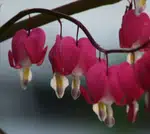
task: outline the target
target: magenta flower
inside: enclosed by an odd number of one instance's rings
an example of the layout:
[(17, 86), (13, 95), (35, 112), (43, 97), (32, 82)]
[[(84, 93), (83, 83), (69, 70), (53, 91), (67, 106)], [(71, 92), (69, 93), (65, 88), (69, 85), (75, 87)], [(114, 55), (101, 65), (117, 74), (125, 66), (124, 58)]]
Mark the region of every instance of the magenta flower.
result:
[(54, 75), (50, 83), (51, 87), (55, 90), (56, 95), (58, 98), (62, 98), (64, 95), (65, 90), (68, 85), (69, 85), (69, 81), (68, 80), (65, 76), (71, 74), (73, 70), (76, 66), (78, 62), (80, 52), (78, 47), (76, 46), (76, 42), (74, 38), (69, 36), (65, 37), (63, 37), (61, 38), (58, 34), (56, 37), (56, 41), (54, 45), (50, 51), (49, 54), (49, 60), (52, 66), (53, 71)]
[(123, 17), (122, 21), (122, 25), (119, 32), (120, 46), (122, 48), (129, 48), (133, 47), (133, 44), (135, 47), (141, 45), (147, 41), (149, 39), (150, 35), (150, 20), (149, 16), (145, 13), (141, 13), (138, 17), (135, 13), (135, 10), (131, 10), (127, 11)]
[(45, 55), (47, 51), (47, 45), (44, 49), (45, 39), (45, 32), (40, 28), (34, 28), (36, 29), (32, 29), (32, 30), (29, 35), (28, 35), (27, 31), (23, 29), (18, 31), (14, 36), (12, 40), (12, 52), (10, 49), (8, 53), (9, 62), (10, 66), (16, 69), (19, 69), (20, 78), (21, 82), (21, 85), (23, 89), (26, 89), (27, 85), (31, 80), (32, 79), (32, 75), (31, 68), (32, 64), (37, 64), (38, 66), (42, 64), (44, 60)]
[(129, 63), (125, 62), (124, 62), (120, 64), (118, 70), (118, 81), (120, 85), (121, 89), (123, 92), (126, 98), (126, 101), (127, 107), (126, 111), (128, 115), (128, 119), (130, 122), (134, 122), (136, 121), (137, 113), (139, 109), (139, 106), (137, 100), (139, 100), (143, 93), (143, 91), (139, 86), (137, 83), (135, 76), (134, 69)]
[(72, 73), (73, 80), (72, 81), (72, 91), (71, 93), (74, 100), (76, 100), (80, 95), (80, 80), (81, 76), (83, 76), (88, 70), (88, 69), (98, 61), (96, 57), (96, 48), (94, 47), (93, 46), (88, 38), (80, 38), (78, 41), (78, 47), (80, 50), (80, 54), (77, 65), (76, 66), (73, 70)]
[(139, 61), (138, 59), (134, 66), (136, 76), (138, 83), (142, 89), (144, 89), (146, 93), (145, 94), (145, 105), (147, 110), (150, 111), (150, 78), (149, 80), (150, 70), (149, 71), (150, 66), (149, 62), (150, 56), (150, 52), (148, 51), (147, 53), (146, 51), (142, 58), (139, 59)]
[(107, 126), (111, 127), (115, 124), (115, 120), (113, 114), (112, 104), (115, 103), (118, 105), (124, 105), (125, 101), (121, 99), (124, 98), (125, 98), (123, 93), (118, 82), (117, 72), (118, 68), (118, 66), (113, 66), (109, 68), (108, 73), (108, 77), (106, 74), (106, 66), (105, 61), (102, 61), (92, 66), (88, 71), (86, 75), (86, 83), (88, 88), (86, 91), (82, 86), (81, 88), (81, 92), (84, 97), (89, 104), (93, 104), (93, 110), (97, 115), (100, 120), (104, 121)]
[(106, 66), (105, 61), (102, 61), (92, 66), (88, 71), (86, 75), (86, 80), (87, 88), (89, 89), (85, 90), (82, 86), (81, 88), (81, 92), (85, 99), (89, 104), (93, 104), (93, 110), (101, 121), (104, 121), (107, 126), (111, 127), (115, 124), (115, 120), (113, 114), (113, 110), (111, 106), (114, 103), (120, 106), (127, 105), (128, 120), (132, 122), (134, 122), (135, 121), (138, 109), (138, 105), (137, 101), (141, 96), (143, 94), (143, 90), (140, 88), (136, 82), (135, 76), (134, 74), (134, 70), (130, 64), (126, 62), (122, 63), (119, 65), (114, 65), (108, 68), (108, 77), (106, 74)]

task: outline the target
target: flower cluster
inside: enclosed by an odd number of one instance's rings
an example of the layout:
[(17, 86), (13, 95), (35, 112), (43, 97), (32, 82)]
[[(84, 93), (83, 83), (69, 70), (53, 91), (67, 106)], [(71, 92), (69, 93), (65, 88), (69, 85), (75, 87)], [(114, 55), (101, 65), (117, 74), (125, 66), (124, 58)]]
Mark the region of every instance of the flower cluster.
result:
[[(72, 81), (71, 88), (72, 86), (71, 95), (75, 101), (81, 94), (85, 99), (87, 103), (92, 105), (92, 108), (99, 120), (103, 121), (108, 127), (112, 127), (115, 123), (115, 120), (113, 111), (112, 104), (119, 106), (126, 106), (127, 117), (130, 122), (135, 122), (139, 108), (138, 100), (140, 99), (143, 94), (145, 94), (145, 106), (146, 110), (150, 111), (150, 81), (149, 77), (150, 73), (149, 67), (150, 69), (150, 51), (149, 49), (150, 43), (146, 45), (143, 49), (140, 49), (127, 55), (127, 59), (128, 60), (116, 65), (108, 66), (108, 51), (103, 51), (107, 58), (96, 57), (96, 49), (89, 39), (85, 37), (75, 40), (72, 36), (67, 36), (57, 35), (55, 43), (49, 52), (48, 56), (51, 66), (52, 66), (53, 76), (50, 82), (50, 86), (55, 90), (56, 96), (60, 99), (64, 96), (65, 90), (69, 85), (69, 82), (67, 78), (68, 74), (72, 76)], [(31, 66), (33, 64), (41, 65), (43, 63), (47, 49), (47, 45), (44, 49), (45, 41), (45, 35), (44, 31), (40, 28), (35, 28), (29, 33), (25, 30), (21, 30), (17, 32), (14, 36), (12, 40), (12, 51), (9, 51), (8, 54), (10, 66), (16, 69), (19, 69), (20, 75), (21, 84), (22, 88), (26, 89), (27, 85), (32, 79)], [(143, 11), (145, 8), (145, 0), (137, 0), (135, 3), (135, 9), (131, 7), (132, 1), (129, 7), (126, 11), (122, 19), (122, 24), (119, 32), (120, 48), (136, 48), (141, 46), (150, 39), (150, 17)], [(87, 89), (82, 85), (80, 80), (82, 76), (85, 78)]]

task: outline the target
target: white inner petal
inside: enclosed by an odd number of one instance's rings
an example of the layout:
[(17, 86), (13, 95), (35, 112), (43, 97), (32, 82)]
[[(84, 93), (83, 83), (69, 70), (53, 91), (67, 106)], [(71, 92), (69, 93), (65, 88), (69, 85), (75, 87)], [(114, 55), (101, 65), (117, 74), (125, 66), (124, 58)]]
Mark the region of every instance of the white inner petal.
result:
[(101, 122), (102, 120), (99, 116), (99, 110), (98, 103), (94, 104), (93, 104), (92, 108), (95, 113), (98, 117)]
[[(104, 121), (107, 115), (106, 110), (106, 105), (104, 103), (100, 102), (92, 105), (94, 106), (92, 108), (95, 113), (98, 117), (100, 121)], [(101, 112), (103, 115), (100, 115)], [(101, 116), (102, 116), (102, 117), (101, 118)]]
[(139, 111), (139, 105), (137, 101), (133, 101), (134, 107), (135, 112), (134, 110), (135, 114)]
[(27, 88), (27, 84), (26, 86), (25, 82), (29, 83), (32, 79), (32, 75), (31, 68), (27, 67), (29, 68), (23, 68), (19, 69), (20, 81), (21, 86), (24, 90), (25, 89)]
[(74, 76), (73, 74), (72, 79), (72, 89), (74, 89), (79, 90), (80, 88), (80, 76)]
[(111, 105), (106, 105), (107, 111), (107, 116), (112, 117), (113, 117), (113, 110)]
[(129, 105), (127, 105), (126, 108), (126, 113), (130, 112), (129, 111)]
[[(62, 98), (64, 94), (65, 90), (69, 85), (69, 81), (68, 81), (67, 77), (64, 76), (57, 73), (56, 72), (53, 76), (53, 77), (50, 82), (50, 86), (52, 87), (55, 92), (57, 97), (60, 98)], [(63, 95), (59, 96), (57, 91), (58, 89), (62, 90), (62, 94)]]
[(145, 104), (148, 109), (149, 101), (149, 93), (147, 91), (145, 94), (144, 100), (145, 98)]
[(127, 62), (130, 64), (132, 64), (138, 60), (143, 56), (144, 52), (137, 51), (133, 53), (134, 55), (133, 57), (132, 53), (129, 53), (127, 56)]

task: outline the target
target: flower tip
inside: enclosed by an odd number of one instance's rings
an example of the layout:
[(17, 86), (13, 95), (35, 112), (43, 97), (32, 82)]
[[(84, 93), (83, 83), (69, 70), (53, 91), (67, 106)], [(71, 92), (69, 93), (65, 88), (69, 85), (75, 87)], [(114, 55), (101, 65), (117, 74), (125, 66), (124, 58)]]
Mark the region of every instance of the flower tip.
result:
[(77, 100), (79, 98), (81, 93), (80, 90), (74, 89), (71, 90), (71, 95), (74, 100)]
[(64, 90), (60, 89), (59, 87), (56, 92), (55, 90), (55, 93), (58, 99), (62, 99), (64, 95)]
[(21, 87), (23, 91), (27, 90), (27, 85), (21, 85)]
[(106, 112), (104, 110), (100, 110), (99, 112), (99, 116), (101, 120), (101, 121), (105, 121), (106, 117)]
[(22, 87), (23, 91), (27, 90), (27, 86), (23, 86), (25, 87)]
[(21, 88), (24, 90), (26, 90), (28, 85), (29, 81), (25, 80), (26, 81), (21, 80)]
[(115, 124), (115, 118), (113, 117), (107, 117), (104, 122), (106, 126), (109, 126), (107, 127), (112, 128)]

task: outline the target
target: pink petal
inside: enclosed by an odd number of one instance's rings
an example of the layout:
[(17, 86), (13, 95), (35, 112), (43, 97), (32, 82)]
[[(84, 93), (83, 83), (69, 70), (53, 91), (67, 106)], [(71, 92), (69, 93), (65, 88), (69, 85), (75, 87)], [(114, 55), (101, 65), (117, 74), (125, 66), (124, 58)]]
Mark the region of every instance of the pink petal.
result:
[(96, 64), (91, 67), (86, 74), (86, 81), (89, 92), (92, 97), (92, 99), (93, 97), (95, 101), (99, 101), (104, 95), (105, 88), (107, 83), (106, 84), (107, 80), (106, 71), (106, 66), (104, 62), (100, 62)]
[[(54, 45), (51, 49), (48, 56), (50, 62), (52, 66), (53, 73), (57, 71), (56, 70), (55, 68), (57, 68), (55, 60), (56, 50), (56, 45)], [(56, 61), (57, 61), (57, 60), (56, 59)]]
[(145, 105), (145, 110), (148, 112), (150, 112), (150, 92), (148, 92), (150, 91), (146, 92)]
[(26, 30), (22, 29), (23, 30), (19, 30), (18, 33), (17, 31), (12, 40), (12, 54), (14, 58), (14, 60), (17, 66), (18, 65), (27, 57), (27, 54), (24, 47), (24, 41), (26, 40), (27, 36)]
[(114, 98), (117, 105), (124, 105), (126, 102), (125, 95), (123, 91), (122, 91), (119, 83), (119, 79), (118, 75), (119, 67), (118, 65), (114, 65), (109, 68), (108, 78), (108, 82), (109, 88), (108, 86), (109, 92), (113, 97)]
[(37, 29), (33, 29), (28, 37), (24, 43), (25, 43), (25, 48), (29, 56), (32, 63), (34, 64), (39, 62), (43, 59), (41, 59), (42, 55), (41, 57), (43, 50), (43, 49), (45, 42), (45, 34), (43, 30), (39, 28), (35, 28)]
[(39, 41), (37, 42), (41, 42), (39, 43), (41, 47), (42, 50), (45, 44), (46, 38), (46, 36), (44, 30), (40, 28), (33, 28), (30, 34), (30, 37), (35, 38)]
[(122, 32), (123, 37), (121, 38), (124, 38), (122, 46), (125, 47), (130, 47), (128, 48), (132, 47), (133, 43), (138, 42), (136, 41), (141, 41), (138, 43), (142, 44), (149, 39), (150, 35), (150, 21), (149, 16), (145, 13), (141, 13), (139, 16), (135, 15), (135, 11), (133, 10), (129, 10), (124, 16), (122, 22), (122, 30), (123, 34)]
[(20, 69), (22, 67), (19, 65), (15, 65), (13, 55), (11, 51), (9, 50), (8, 54), (8, 58), (10, 66), (17, 69)]
[(120, 48), (123, 48), (124, 46), (124, 42), (123, 37), (122, 33), (123, 34), (122, 28), (120, 28), (119, 33), (119, 38), (120, 44)]
[(86, 73), (90, 67), (94, 65), (98, 61), (96, 57), (96, 48), (93, 46), (88, 38), (80, 38), (78, 42), (78, 46), (80, 50), (80, 57), (78, 62), (78, 66), (83, 70), (83, 73)]
[(129, 102), (133, 102), (131, 101), (136, 100), (140, 98), (143, 93), (139, 86), (137, 85), (134, 73), (134, 71), (131, 65), (126, 62), (122, 62), (124, 63), (120, 64), (119, 68), (120, 66), (120, 68), (118, 72), (120, 86), (122, 90), (126, 96), (126, 98), (128, 101)]
[(150, 91), (150, 78), (149, 80), (150, 72), (150, 68), (149, 70), (150, 66), (149, 60), (150, 58), (150, 53), (149, 51), (147, 52), (143, 55), (143, 57), (136, 61), (138, 62), (135, 63), (135, 67), (134, 65), (136, 79), (141, 88), (143, 88), (145, 90)]
[(56, 43), (55, 44), (50, 51), (49, 55), (49, 59), (52, 65), (53, 70), (55, 70), (55, 71), (65, 75), (71, 74), (73, 70), (76, 66), (79, 58), (79, 52), (80, 52), (78, 47), (76, 47), (76, 43), (74, 39), (74, 38), (67, 36), (68, 37), (64, 37), (60, 40), (62, 41), (58, 41), (59, 39), (57, 35)]
[(88, 92), (84, 87), (80, 86), (81, 95), (82, 95), (88, 104), (94, 104), (94, 103), (91, 99), (88, 93)]
[[(96, 58), (96, 48), (93, 46), (88, 38), (80, 38), (78, 41), (78, 46), (82, 52), (81, 55), (95, 56)], [(81, 58), (81, 57), (80, 56), (80, 58)]]
[(41, 59), (40, 57), (41, 61), (38, 63), (37, 64), (39, 67), (43, 62), (48, 48), (48, 46), (46, 46), (43, 51), (42, 54)]

